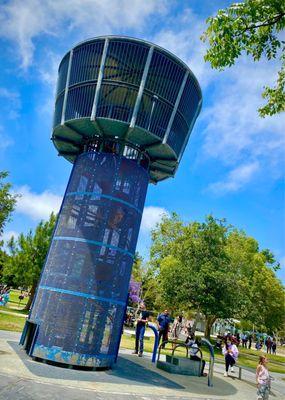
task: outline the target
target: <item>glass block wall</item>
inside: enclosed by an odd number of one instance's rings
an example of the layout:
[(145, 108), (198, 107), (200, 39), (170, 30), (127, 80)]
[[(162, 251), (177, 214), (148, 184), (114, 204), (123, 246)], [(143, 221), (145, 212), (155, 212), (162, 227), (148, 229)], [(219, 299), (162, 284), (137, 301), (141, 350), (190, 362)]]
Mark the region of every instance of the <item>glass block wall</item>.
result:
[(132, 265), (149, 178), (148, 172), (134, 160), (111, 153), (86, 152), (78, 156), (73, 168), (58, 220), (49, 252), (43, 271), (30, 317), (30, 321), (38, 323), (39, 329), (33, 349), (32, 356), (52, 361), (79, 366), (98, 367), (110, 367), (116, 360), (125, 310)]

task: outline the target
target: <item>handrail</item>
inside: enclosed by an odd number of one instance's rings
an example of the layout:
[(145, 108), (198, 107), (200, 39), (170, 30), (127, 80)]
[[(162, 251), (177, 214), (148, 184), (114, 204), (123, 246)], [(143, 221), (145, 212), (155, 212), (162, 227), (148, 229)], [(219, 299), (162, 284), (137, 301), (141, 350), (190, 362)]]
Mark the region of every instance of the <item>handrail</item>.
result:
[(152, 358), (152, 362), (155, 363), (156, 359), (157, 350), (159, 343), (159, 336), (157, 328), (153, 325), (152, 324), (148, 324), (148, 327), (151, 328), (154, 333), (155, 337), (153, 351)]
[(213, 379), (214, 361), (214, 348), (212, 344), (206, 339), (205, 338), (201, 338), (201, 343), (206, 345), (207, 346), (210, 353), (209, 371), (208, 376), (208, 386), (212, 387), (213, 385)]

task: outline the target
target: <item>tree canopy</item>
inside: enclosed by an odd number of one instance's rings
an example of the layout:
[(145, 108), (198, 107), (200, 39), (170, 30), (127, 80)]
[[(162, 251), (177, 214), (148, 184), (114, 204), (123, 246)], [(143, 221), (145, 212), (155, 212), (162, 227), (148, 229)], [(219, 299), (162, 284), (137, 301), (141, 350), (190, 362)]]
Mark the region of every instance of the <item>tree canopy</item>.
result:
[(8, 176), (8, 172), (6, 171), (0, 171), (0, 238), (3, 233), (4, 228), (6, 223), (9, 221), (11, 213), (12, 213), (15, 207), (16, 203), (17, 195), (12, 194), (11, 191), (11, 184), (6, 182), (5, 184), (4, 179)]
[[(192, 309), (204, 315), (206, 322), (205, 336), (209, 336), (211, 327), (217, 318), (247, 318), (260, 327), (264, 326), (271, 331), (281, 326), (284, 318), (284, 289), (281, 283), (276, 277), (272, 267), (276, 264), (273, 255), (267, 250), (260, 251), (256, 240), (231, 226), (224, 220), (208, 216), (204, 222), (192, 222), (184, 225), (177, 215), (163, 218), (161, 224), (153, 231), (153, 250), (154, 264), (156, 269), (155, 276), (158, 288), (157, 293), (162, 303), (171, 308), (174, 312)], [(173, 235), (172, 226), (179, 226), (179, 234)]]
[(249, 55), (257, 62), (263, 57), (269, 59), (279, 58), (280, 62), (280, 69), (276, 80), (276, 84), (273, 88), (265, 87), (262, 97), (268, 101), (264, 106), (259, 109), (259, 113), (262, 117), (279, 113), (285, 110), (285, 50), (284, 41), (282, 41), (280, 33), (285, 27), (285, 4), (284, 0), (245, 0), (245, 1), (233, 4), (229, 7), (218, 11), (217, 15), (207, 19), (208, 26), (202, 37), (202, 41), (208, 41), (210, 46), (205, 56), (205, 61), (209, 61), (212, 67), (220, 70), (233, 65), (243, 52)]
[(26, 235), (22, 233), (16, 240), (13, 236), (8, 243), (9, 255), (4, 264), (3, 273), (3, 279), (13, 280), (13, 283), (17, 286), (23, 286), (30, 287), (31, 296), (26, 308), (28, 309), (32, 301), (35, 291), (47, 254), (50, 244), (56, 220), (56, 216), (52, 213), (48, 221), (41, 221), (36, 228), (35, 232), (29, 231)]

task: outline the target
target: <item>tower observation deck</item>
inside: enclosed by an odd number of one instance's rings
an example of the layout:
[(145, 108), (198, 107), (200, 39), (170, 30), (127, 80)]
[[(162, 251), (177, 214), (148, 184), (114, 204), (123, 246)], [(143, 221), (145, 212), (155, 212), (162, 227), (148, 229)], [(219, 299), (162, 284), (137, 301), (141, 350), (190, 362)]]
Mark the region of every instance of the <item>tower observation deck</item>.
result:
[(202, 104), (201, 89), (195, 77), (186, 64), (165, 49), (145, 41), (127, 37), (107, 36), (87, 40), (77, 45), (63, 57), (59, 67), (52, 138), (58, 154), (74, 164), (35, 298), (21, 341), (30, 355), (37, 358), (80, 367), (109, 368), (116, 360), (127, 302), (129, 282), (148, 183), (155, 183), (174, 176)]

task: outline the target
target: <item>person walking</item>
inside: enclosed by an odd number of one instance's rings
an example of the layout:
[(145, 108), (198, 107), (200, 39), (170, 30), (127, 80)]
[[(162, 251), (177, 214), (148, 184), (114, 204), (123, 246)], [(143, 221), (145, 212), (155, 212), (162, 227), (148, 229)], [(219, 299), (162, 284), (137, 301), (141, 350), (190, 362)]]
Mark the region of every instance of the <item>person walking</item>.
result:
[(150, 312), (146, 311), (146, 307), (144, 303), (140, 304), (139, 312), (139, 316), (136, 323), (136, 331), (135, 346), (135, 350), (132, 354), (138, 354), (139, 357), (142, 357), (144, 348), (144, 337), (146, 325), (148, 321), (149, 317), (149, 313)]
[[(171, 328), (171, 339), (176, 343), (179, 338), (180, 334), (183, 328), (183, 317), (184, 316), (180, 315), (179, 316), (175, 318), (174, 322)], [(175, 343), (172, 343), (172, 348), (174, 348)]]
[(166, 308), (163, 313), (159, 314), (159, 315), (157, 318), (159, 334), (159, 344), (162, 336), (162, 348), (166, 347), (165, 346), (164, 341), (165, 343), (168, 339), (169, 326), (171, 321), (168, 310)]
[(264, 356), (260, 356), (258, 365), (256, 371), (257, 394), (257, 400), (267, 400), (269, 399), (270, 387), (270, 379), (269, 372), (267, 366), (268, 361), (266, 357)]
[(237, 361), (239, 352), (237, 346), (228, 338), (224, 345), (222, 349), (222, 352), (225, 357), (225, 371), (224, 376), (228, 377), (228, 372), (230, 366), (231, 368), (231, 372), (234, 372), (234, 368), (233, 367)]

